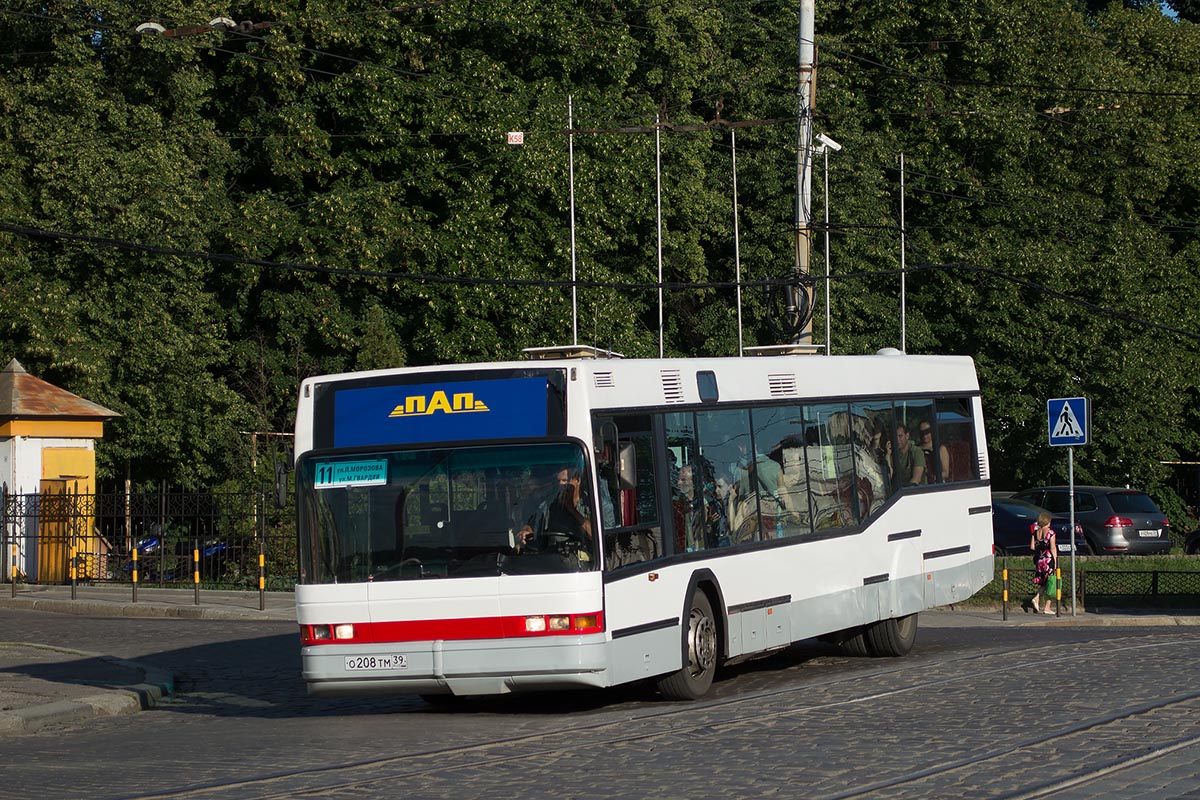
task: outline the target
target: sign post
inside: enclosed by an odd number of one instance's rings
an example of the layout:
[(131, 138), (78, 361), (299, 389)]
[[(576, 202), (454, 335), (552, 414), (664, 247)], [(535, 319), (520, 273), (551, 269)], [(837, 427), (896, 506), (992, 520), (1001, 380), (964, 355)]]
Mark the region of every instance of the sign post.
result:
[(1056, 398), (1047, 401), (1047, 413), (1049, 442), (1049, 446), (1066, 446), (1068, 450), (1068, 487), (1070, 516), (1071, 590), (1071, 615), (1076, 616), (1076, 578), (1075, 509), (1073, 463), (1073, 446), (1090, 444), (1091, 409), (1089, 401), (1085, 398)]

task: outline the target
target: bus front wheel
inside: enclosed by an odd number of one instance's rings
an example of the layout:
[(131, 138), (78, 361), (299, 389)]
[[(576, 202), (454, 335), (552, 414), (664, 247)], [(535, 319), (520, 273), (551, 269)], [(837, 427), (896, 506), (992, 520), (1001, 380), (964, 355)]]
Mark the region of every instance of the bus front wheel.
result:
[(693, 594), (684, 632), (685, 639), (686, 661), (681, 669), (665, 677), (658, 682), (658, 689), (666, 698), (674, 700), (695, 700), (703, 696), (711, 686), (715, 674), (718, 647), (717, 638), (717, 627), (710, 601), (702, 590), (698, 589)]

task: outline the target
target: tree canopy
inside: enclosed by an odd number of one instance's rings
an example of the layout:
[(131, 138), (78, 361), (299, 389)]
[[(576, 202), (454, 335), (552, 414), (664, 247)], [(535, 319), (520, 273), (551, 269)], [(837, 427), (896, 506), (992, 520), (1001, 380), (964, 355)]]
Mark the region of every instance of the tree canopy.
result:
[[(196, 487), (219, 483), (248, 464), (249, 432), (290, 430), (298, 381), (312, 374), (387, 366), (515, 358), (524, 347), (579, 340), (639, 357), (658, 355), (659, 194), (667, 355), (737, 354), (736, 271), (741, 268), (745, 343), (778, 343), (779, 287), (794, 269), (797, 148), (797, 4), (699, 0), (439, 2), (372, 8), (343, 2), (260, 2), (238, 8), (234, 27), (210, 25), (225, 9), (183, 2), (78, 4), (53, 1), (0, 9), (0, 358), (18, 357), (36, 375), (120, 412), (99, 453), (103, 474)], [(1200, 151), (1200, 41), (1193, 4), (1089, 3), (818, 2), (815, 127), (845, 146), (829, 156), (832, 352), (863, 353), (900, 344), (900, 265), (905, 253), (904, 346), (911, 353), (969, 353), (979, 364), (997, 489), (1065, 478), (1065, 462), (1045, 444), (1045, 399), (1088, 395), (1095, 410), (1095, 444), (1077, 453), (1076, 480), (1144, 486), (1176, 513), (1184, 512), (1171, 462), (1200, 460), (1197, 390)], [(812, 239), (816, 341), (824, 339), (821, 232)], [(814, 220), (822, 220), (822, 160), (813, 179)], [(733, 176), (736, 153), (738, 236), (734, 236)], [(507, 145), (507, 132), (523, 131), (524, 145)], [(150, 20), (166, 33), (136, 32)]]

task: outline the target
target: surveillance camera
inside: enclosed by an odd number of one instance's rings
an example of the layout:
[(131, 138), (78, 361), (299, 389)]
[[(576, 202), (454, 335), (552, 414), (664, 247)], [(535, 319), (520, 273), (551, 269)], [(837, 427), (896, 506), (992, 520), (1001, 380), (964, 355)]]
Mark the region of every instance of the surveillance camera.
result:
[(841, 150), (843, 146), (824, 134), (818, 134), (816, 138), (823, 145), (833, 151), (836, 152)]

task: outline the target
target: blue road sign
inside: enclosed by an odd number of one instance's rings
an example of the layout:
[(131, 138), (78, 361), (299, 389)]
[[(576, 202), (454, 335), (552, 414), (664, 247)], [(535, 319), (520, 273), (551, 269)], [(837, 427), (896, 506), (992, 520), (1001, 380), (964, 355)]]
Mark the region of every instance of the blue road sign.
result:
[(1047, 401), (1047, 411), (1049, 442), (1050, 446), (1074, 446), (1085, 445), (1090, 442), (1090, 405), (1086, 398), (1058, 398)]

